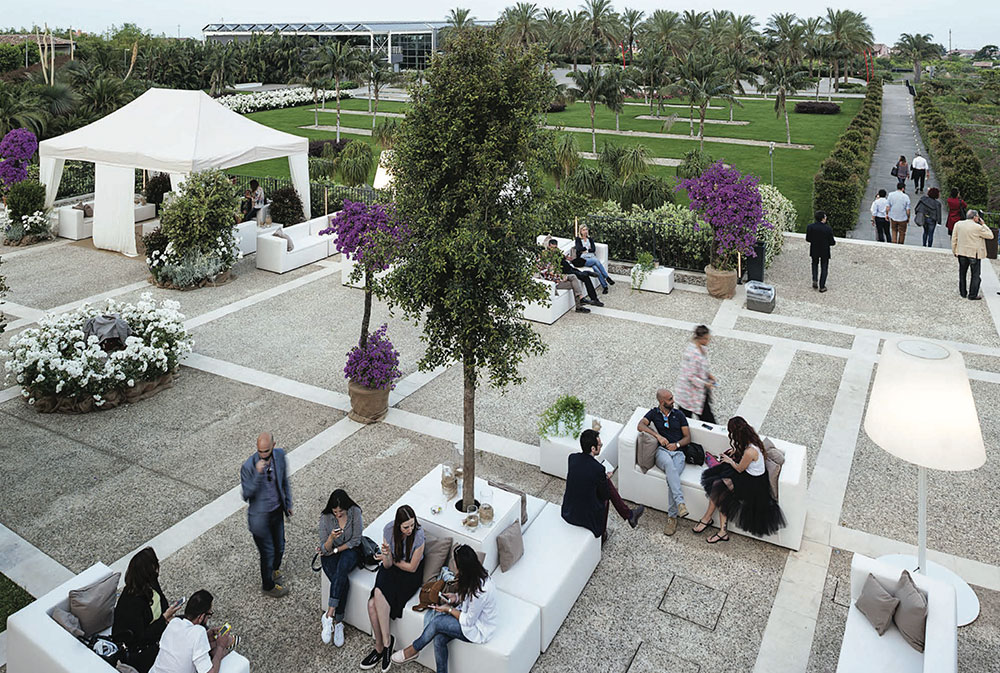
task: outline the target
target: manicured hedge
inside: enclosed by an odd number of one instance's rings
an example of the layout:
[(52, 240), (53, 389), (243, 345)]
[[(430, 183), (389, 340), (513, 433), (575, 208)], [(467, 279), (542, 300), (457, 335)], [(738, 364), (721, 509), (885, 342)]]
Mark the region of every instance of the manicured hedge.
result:
[(915, 99), (915, 108), (919, 127), (931, 154), (931, 159), (935, 166), (938, 179), (944, 189), (958, 188), (967, 203), (982, 206), (988, 203), (989, 189), (988, 179), (980, 161), (973, 150), (949, 125), (946, 118), (934, 105), (933, 96), (928, 88), (922, 87)]
[(838, 114), (842, 111), (839, 103), (816, 101), (804, 101), (795, 103), (794, 112), (802, 114)]
[(872, 82), (867, 91), (865, 99), (859, 111), (849, 124), (814, 178), (813, 209), (827, 212), (828, 220), (836, 235), (843, 236), (854, 227), (858, 219), (859, 208), (867, 183), (872, 157), (880, 130), (881, 118), (882, 90), (880, 83)]

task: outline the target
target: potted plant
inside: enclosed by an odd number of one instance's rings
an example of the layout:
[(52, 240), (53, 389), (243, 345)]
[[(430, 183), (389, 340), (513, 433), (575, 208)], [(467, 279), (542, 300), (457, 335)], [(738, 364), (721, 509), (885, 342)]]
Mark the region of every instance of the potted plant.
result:
[(633, 267), (631, 271), (631, 287), (633, 291), (641, 289), (642, 285), (649, 274), (656, 266), (652, 254), (648, 252), (641, 252), (638, 256), (637, 262)]
[(541, 414), (538, 427), (539, 435), (546, 439), (554, 435), (576, 437), (582, 430), (585, 417), (585, 410), (583, 402), (575, 396), (566, 394), (561, 396)]
[(378, 330), (369, 334), (367, 338), (349, 351), (344, 372), (349, 381), (349, 393), (351, 401), (351, 410), (348, 415), (352, 420), (362, 423), (374, 423), (383, 420), (388, 410), (388, 397), (396, 382), (402, 375), (398, 368), (399, 354), (387, 336), (387, 325), (383, 324)]
[(698, 212), (713, 228), (712, 261), (705, 268), (707, 289), (710, 295), (719, 298), (730, 298), (734, 294), (737, 281), (736, 267), (739, 254), (754, 258), (758, 232), (773, 226), (764, 219), (763, 205), (756, 176), (741, 174), (737, 169), (727, 167), (721, 162), (715, 162), (699, 176), (680, 181), (677, 189), (686, 189), (690, 202), (690, 209)]

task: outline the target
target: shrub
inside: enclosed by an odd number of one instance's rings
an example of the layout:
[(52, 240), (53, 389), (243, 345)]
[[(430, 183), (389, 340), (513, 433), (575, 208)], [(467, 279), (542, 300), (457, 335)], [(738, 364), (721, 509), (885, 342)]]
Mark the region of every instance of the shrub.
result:
[(355, 383), (369, 388), (385, 390), (394, 388), (396, 379), (401, 378), (402, 374), (398, 367), (399, 361), (399, 354), (387, 336), (387, 325), (383, 324), (379, 329), (369, 334), (363, 346), (355, 346), (347, 353), (347, 361), (344, 369), (345, 377)]
[(27, 179), (13, 184), (8, 191), (6, 198), (8, 213), (11, 220), (17, 222), (21, 221), (22, 217), (36, 212), (45, 210), (45, 187), (40, 181)]
[(401, 124), (399, 120), (395, 118), (387, 118), (378, 123), (372, 131), (372, 140), (383, 150), (389, 150), (393, 149), (401, 129)]
[(839, 114), (841, 109), (839, 104), (831, 102), (804, 101), (795, 103), (794, 112), (801, 114)]
[(563, 112), (566, 108), (566, 103), (559, 101), (554, 101), (549, 104), (548, 113), (554, 113)]
[(171, 185), (169, 175), (164, 173), (155, 173), (148, 178), (144, 192), (147, 202), (159, 205), (163, 202), (163, 195), (171, 190)]
[[(352, 140), (346, 139), (342, 139), (339, 141), (332, 139), (324, 139), (320, 140), (310, 140), (308, 154), (315, 157), (325, 156), (325, 152), (331, 152), (334, 157)], [(330, 149), (326, 149), (329, 145)]]
[(20, 50), (15, 45), (4, 43), (0, 43), (0, 73), (6, 72), (19, 68), (23, 62)]
[(285, 225), (291, 225), (305, 221), (301, 199), (293, 186), (285, 186), (274, 190), (271, 194), (270, 215), (273, 222)]
[(710, 166), (714, 163), (713, 157), (706, 151), (699, 149), (692, 149), (684, 154), (683, 159), (681, 164), (677, 166), (676, 175), (680, 178), (687, 179), (699, 176)]
[(348, 144), (337, 157), (337, 166), (338, 172), (343, 182), (349, 186), (356, 186), (367, 183), (368, 178), (374, 163), (374, 155), (371, 145), (365, 142), (355, 140)]
[(759, 188), (761, 196), (765, 219), (772, 224), (772, 228), (763, 228), (758, 231), (758, 238), (765, 243), (765, 267), (769, 267), (775, 257), (781, 252), (784, 238), (783, 233), (787, 231), (794, 231), (797, 217), (797, 212), (792, 202), (772, 186), (761, 184)]
[(857, 221), (859, 203), (862, 196), (862, 185), (857, 176), (852, 174), (847, 180), (834, 180), (822, 176), (822, 170), (814, 180), (814, 204), (821, 204), (828, 216), (828, 223), (833, 228), (835, 235), (843, 236), (849, 231), (853, 229)]

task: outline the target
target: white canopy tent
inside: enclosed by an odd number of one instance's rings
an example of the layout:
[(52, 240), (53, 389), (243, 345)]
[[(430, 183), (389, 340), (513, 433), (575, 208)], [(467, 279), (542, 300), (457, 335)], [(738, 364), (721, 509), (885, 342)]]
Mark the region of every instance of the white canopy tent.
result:
[(201, 91), (150, 89), (127, 105), (88, 126), (40, 143), (39, 148), (41, 182), (46, 185), (46, 205), (52, 207), (66, 159), (94, 162), (96, 166), (93, 240), (96, 247), (135, 255), (133, 195), (135, 168), (169, 173), (174, 190), (189, 173), (210, 169), (223, 169), (265, 159), (288, 157), (291, 180), (302, 201), (306, 219), (311, 213), (308, 166), (308, 139), (264, 126), (226, 108)]

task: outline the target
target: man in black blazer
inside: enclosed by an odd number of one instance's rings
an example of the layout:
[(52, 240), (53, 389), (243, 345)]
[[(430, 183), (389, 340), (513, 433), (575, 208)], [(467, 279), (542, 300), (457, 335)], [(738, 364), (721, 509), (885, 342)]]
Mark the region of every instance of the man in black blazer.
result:
[(830, 248), (835, 245), (835, 241), (832, 229), (827, 223), (827, 215), (822, 211), (816, 211), (815, 216), (815, 222), (807, 226), (806, 241), (810, 243), (810, 254), (812, 262), (812, 287), (822, 292), (827, 292), (826, 284), (830, 254)]
[[(588, 303), (595, 306), (602, 307), (605, 305), (599, 299), (592, 281), (592, 274), (577, 268), (571, 263), (566, 255), (562, 255), (561, 264), (561, 273), (566, 276), (574, 276), (580, 279), (584, 286), (588, 296), (588, 300), (581, 300), (582, 303)], [(558, 241), (555, 239), (550, 239), (548, 246), (550, 250), (558, 250)]]
[(595, 537), (601, 537), (603, 541), (607, 539), (606, 529), (609, 510), (609, 502), (613, 502), (619, 515), (635, 529), (646, 507), (640, 505), (632, 510), (624, 503), (604, 467), (595, 457), (600, 453), (602, 445), (598, 432), (588, 428), (580, 436), (581, 452), (569, 455), (566, 488), (561, 512), (564, 520), (571, 524), (583, 527), (592, 531)]

